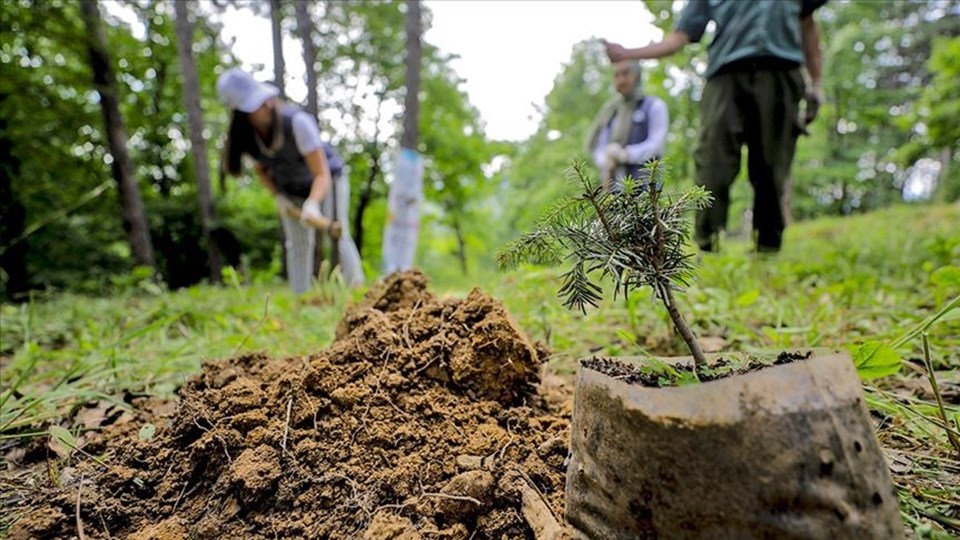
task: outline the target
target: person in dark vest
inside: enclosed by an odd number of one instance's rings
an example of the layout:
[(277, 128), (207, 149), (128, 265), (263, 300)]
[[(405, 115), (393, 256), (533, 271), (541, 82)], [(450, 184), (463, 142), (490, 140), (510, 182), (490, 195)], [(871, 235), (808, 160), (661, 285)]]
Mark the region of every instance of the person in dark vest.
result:
[[(748, 178), (754, 188), (753, 223), (757, 252), (776, 252), (781, 248), (785, 223), (783, 203), (798, 136), (815, 117), (824, 97), (821, 75), (821, 55), (814, 13), (827, 0), (781, 0), (773, 2), (734, 0), (692, 0), (686, 4), (674, 30), (658, 42), (631, 50), (613, 42), (605, 45), (611, 61), (650, 59), (670, 56), (691, 43), (699, 42), (712, 21), (715, 25), (704, 76), (706, 81), (701, 100), (701, 133), (695, 156), (698, 182), (714, 195), (712, 207), (696, 212), (695, 240), (702, 251), (716, 251), (720, 232), (726, 226), (730, 188), (740, 170), (742, 146), (748, 147)], [(805, 82), (802, 69), (805, 65), (809, 82)], [(806, 100), (806, 108), (800, 108), (801, 99)]]
[[(254, 171), (261, 184), (273, 194), (285, 235), (286, 263), (289, 283), (295, 293), (300, 294), (310, 289), (313, 273), (316, 230), (305, 222), (323, 217), (319, 205), (330, 190), (334, 179), (342, 172), (344, 162), (329, 143), (322, 140), (317, 120), (304, 111), (279, 99), (276, 86), (257, 81), (249, 74), (236, 68), (223, 72), (217, 83), (218, 94), (233, 112), (226, 143), (224, 168), (228, 174), (239, 175), (242, 171), (242, 156), (247, 155), (254, 159)], [(299, 212), (299, 218), (291, 217)]]
[(627, 60), (614, 63), (614, 87), (618, 94), (606, 103), (596, 116), (588, 145), (605, 187), (614, 192), (622, 190), (624, 179), (629, 176), (642, 183), (648, 176), (646, 165), (651, 161), (662, 158), (669, 124), (667, 105), (657, 97), (643, 95), (640, 62)]

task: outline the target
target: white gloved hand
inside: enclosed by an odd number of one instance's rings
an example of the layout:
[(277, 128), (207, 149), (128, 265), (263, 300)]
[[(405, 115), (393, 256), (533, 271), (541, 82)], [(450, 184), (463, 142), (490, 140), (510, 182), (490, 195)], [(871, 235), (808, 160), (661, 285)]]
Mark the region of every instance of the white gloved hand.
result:
[(302, 205), (300, 218), (302, 222), (317, 221), (323, 219), (320, 209), (320, 205), (319, 201), (308, 199)]
[(279, 214), (286, 216), (292, 216), (296, 210), (296, 205), (287, 197), (280, 193), (275, 193), (274, 195), (276, 207)]
[(627, 162), (628, 158), (626, 150), (618, 143), (609, 143), (606, 147), (604, 151), (607, 166), (611, 167), (615, 167), (620, 164)]

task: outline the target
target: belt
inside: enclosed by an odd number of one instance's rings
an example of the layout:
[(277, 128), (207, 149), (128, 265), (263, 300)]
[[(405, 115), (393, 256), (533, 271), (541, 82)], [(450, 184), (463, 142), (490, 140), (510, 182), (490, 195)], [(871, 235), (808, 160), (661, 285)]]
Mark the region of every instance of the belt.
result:
[(737, 60), (728, 63), (720, 67), (715, 73), (715, 75), (731, 72), (779, 71), (786, 71), (800, 67), (801, 63), (794, 61), (772, 56), (764, 56), (760, 57), (750, 57)]

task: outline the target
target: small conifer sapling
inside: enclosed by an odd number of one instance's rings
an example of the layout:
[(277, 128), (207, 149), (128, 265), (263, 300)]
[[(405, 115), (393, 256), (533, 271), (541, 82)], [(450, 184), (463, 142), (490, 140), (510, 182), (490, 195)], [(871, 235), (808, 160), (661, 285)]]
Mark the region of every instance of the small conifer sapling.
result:
[(649, 181), (640, 183), (628, 178), (619, 193), (608, 191), (602, 184), (591, 179), (582, 163), (574, 163), (569, 178), (577, 187), (576, 192), (553, 206), (539, 219), (534, 228), (506, 246), (498, 256), (500, 267), (514, 267), (523, 262), (550, 265), (569, 265), (569, 270), (562, 274), (562, 284), (558, 292), (566, 307), (585, 312), (587, 305), (596, 307), (602, 298), (603, 290), (599, 283), (603, 280), (611, 280), (615, 297), (645, 287), (651, 287), (655, 295), (664, 305), (675, 327), (688, 347), (694, 359), (695, 371), (706, 367), (706, 360), (695, 336), (676, 305), (674, 293), (685, 290), (694, 271), (693, 256), (686, 248), (689, 237), (689, 211), (704, 208), (712, 202), (709, 193), (700, 187), (693, 187), (675, 195), (663, 194), (664, 167), (658, 160), (648, 165)]

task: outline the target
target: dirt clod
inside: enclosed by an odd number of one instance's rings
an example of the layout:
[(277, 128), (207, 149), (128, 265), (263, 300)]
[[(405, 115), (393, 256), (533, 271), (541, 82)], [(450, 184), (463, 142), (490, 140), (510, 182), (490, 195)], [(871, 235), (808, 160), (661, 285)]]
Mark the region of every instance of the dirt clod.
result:
[[(499, 302), (475, 289), (466, 299), (438, 298), (426, 289), (427, 279), (417, 271), (392, 275), (343, 315), (334, 344), (309, 356), (273, 359), (261, 354), (209, 362), (179, 390), (179, 407), (169, 417), (152, 419), (158, 428), (152, 439), (141, 441), (129, 430), (103, 445), (111, 455), (106, 468), (85, 462), (75, 465), (85, 480), (79, 512), (87, 538), (236, 538), (354, 538), (404, 540), (423, 538), (534, 538), (521, 513), (522, 501), (516, 490), (504, 489), (503, 477), (518, 470), (535, 480), (553, 514), (562, 512), (564, 477), (560, 450), (568, 437), (568, 422), (560, 409), (538, 394), (541, 355)], [(34, 505), (12, 528), (10, 538), (75, 536), (76, 490), (49, 485), (37, 491)]]

